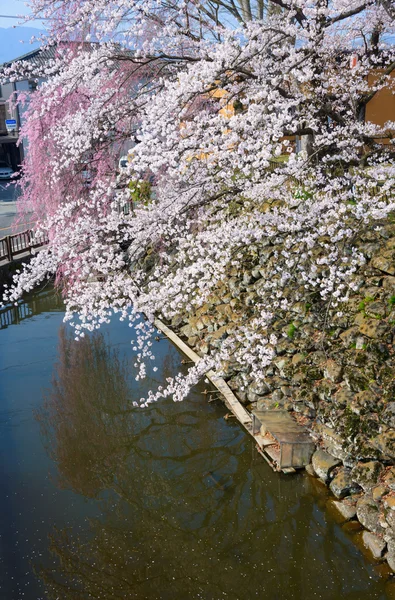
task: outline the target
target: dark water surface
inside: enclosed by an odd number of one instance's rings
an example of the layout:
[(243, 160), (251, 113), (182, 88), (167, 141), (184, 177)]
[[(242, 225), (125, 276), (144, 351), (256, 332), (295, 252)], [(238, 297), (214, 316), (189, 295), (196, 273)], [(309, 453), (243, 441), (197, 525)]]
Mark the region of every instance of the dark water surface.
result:
[[(143, 396), (146, 385), (134, 381), (130, 338), (132, 330), (115, 319), (97, 335), (75, 343), (69, 329), (62, 326), (63, 311), (60, 301), (50, 290), (31, 296), (19, 311), (0, 315), (0, 444), (1, 466), (0, 509), (0, 600), (161, 599), (165, 600), (266, 598), (272, 600), (370, 600), (395, 598), (394, 583), (381, 568), (370, 563), (356, 547), (350, 532), (345, 532), (326, 509), (326, 491), (307, 475), (289, 476), (274, 474), (254, 449), (252, 440), (234, 420), (224, 421), (225, 410), (219, 402), (206, 403), (204, 384), (180, 404), (165, 400), (148, 409), (133, 409), (132, 401)], [(158, 372), (150, 372), (151, 384), (158, 385), (180, 368), (181, 356), (166, 340), (154, 341)]]

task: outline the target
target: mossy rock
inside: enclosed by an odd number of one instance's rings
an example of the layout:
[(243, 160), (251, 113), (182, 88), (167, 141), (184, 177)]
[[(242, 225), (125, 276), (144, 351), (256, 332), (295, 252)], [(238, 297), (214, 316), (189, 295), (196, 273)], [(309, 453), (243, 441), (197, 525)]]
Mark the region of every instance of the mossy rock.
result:
[(389, 430), (378, 435), (371, 440), (372, 445), (379, 450), (383, 457), (392, 459), (393, 461), (395, 458), (395, 431)]
[(351, 474), (354, 481), (360, 485), (365, 491), (369, 491), (377, 485), (378, 479), (384, 468), (381, 462), (375, 461), (370, 461), (368, 462), (358, 462), (352, 470)]
[(368, 378), (363, 372), (358, 369), (347, 367), (344, 374), (344, 378), (349, 388), (353, 392), (359, 392), (367, 389), (369, 382)]
[(354, 393), (350, 390), (346, 388), (340, 388), (335, 394), (333, 398), (335, 403), (336, 404), (338, 408), (343, 409), (350, 405), (354, 398)]
[(378, 400), (376, 396), (369, 390), (365, 390), (355, 394), (354, 397), (349, 406), (351, 411), (359, 415), (365, 415), (373, 412), (377, 412)]
[(387, 345), (379, 341), (368, 341), (366, 348), (367, 353), (376, 361), (379, 363), (382, 363), (389, 359), (390, 355)]
[(383, 534), (386, 530), (381, 526), (379, 518), (379, 504), (373, 500), (374, 499), (368, 496), (364, 496), (358, 500), (357, 505), (357, 517), (360, 522), (367, 530), (377, 534)]
[(387, 315), (388, 309), (387, 311), (387, 306), (382, 302), (377, 301), (375, 302), (370, 303), (365, 307), (365, 311), (367, 315), (372, 317), (375, 318), (383, 318)]
[(331, 482), (329, 487), (333, 494), (339, 499), (341, 499), (347, 496), (359, 493), (361, 490), (360, 486), (354, 481), (351, 475), (351, 470), (342, 466), (338, 471), (335, 476)]

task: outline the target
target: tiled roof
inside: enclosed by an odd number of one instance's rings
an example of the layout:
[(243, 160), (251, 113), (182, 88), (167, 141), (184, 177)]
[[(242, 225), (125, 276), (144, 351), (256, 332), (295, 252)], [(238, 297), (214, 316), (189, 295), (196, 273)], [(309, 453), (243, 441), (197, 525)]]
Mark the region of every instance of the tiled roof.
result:
[[(57, 55), (59, 44), (53, 44), (53, 45), (37, 49), (8, 61), (1, 66), (6, 67), (10, 67), (13, 63), (22, 62), (30, 64), (33, 70), (32, 75), (34, 74), (34, 70), (36, 69), (38, 74), (48, 63), (48, 62), (55, 59)], [(78, 42), (78, 45), (83, 45), (84, 49), (89, 51), (98, 43), (94, 42)], [(70, 46), (70, 42), (64, 45)]]
[(39, 48), (16, 58), (3, 64), (6, 67), (11, 66), (12, 63), (21, 61), (29, 63), (36, 67), (41, 68), (50, 60), (54, 59), (56, 56), (57, 47), (58, 46), (54, 45), (43, 49)]
[[(60, 43), (45, 47), (36, 49), (30, 52), (15, 58), (12, 60), (0, 65), (0, 69), (6, 67), (10, 67), (12, 64), (21, 62), (29, 64), (31, 67), (30, 76), (35, 77), (40, 76), (46, 66), (48, 66), (48, 63), (56, 59), (58, 55), (58, 49), (60, 50), (63, 44), (61, 41)], [(80, 50), (82, 46), (83, 51), (90, 52), (101, 42), (65, 42), (64, 46), (69, 47), (73, 44), (77, 44)], [(131, 51), (123, 48), (117, 44), (116, 45), (120, 57), (132, 57), (134, 53)]]

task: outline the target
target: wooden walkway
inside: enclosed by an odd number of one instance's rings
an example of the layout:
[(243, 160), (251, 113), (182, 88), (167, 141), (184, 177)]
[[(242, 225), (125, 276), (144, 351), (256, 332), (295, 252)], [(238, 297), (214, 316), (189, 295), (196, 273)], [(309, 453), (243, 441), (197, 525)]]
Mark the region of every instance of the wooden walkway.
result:
[[(309, 464), (311, 456), (314, 450), (314, 445), (307, 431), (292, 418), (287, 411), (254, 411), (250, 413), (245, 409), (231, 390), (223, 378), (219, 377), (214, 371), (208, 371), (206, 376), (222, 395), (228, 408), (241, 424), (256, 441), (257, 449), (274, 470), (282, 471), (287, 473), (292, 472)], [(0, 239), (0, 267), (6, 266), (14, 260), (29, 256), (34, 250), (45, 246), (48, 242), (48, 237), (37, 238), (32, 230), (29, 230)], [(199, 355), (190, 348), (171, 330), (161, 320), (156, 320), (154, 324), (160, 330), (189, 358), (196, 364), (200, 361)], [(25, 314), (19, 314), (20, 307), (9, 308), (0, 315), (0, 327), (5, 327), (15, 320), (21, 320), (30, 316), (29, 312)]]
[[(306, 429), (298, 424), (287, 411), (254, 411), (250, 413), (244, 408), (227, 384), (224, 379), (218, 376), (215, 372), (210, 370), (206, 373), (207, 377), (223, 396), (225, 404), (247, 431), (255, 439), (257, 449), (274, 470), (286, 473), (294, 473), (297, 468), (303, 468), (310, 462), (315, 446)], [(155, 327), (162, 332), (191, 360), (196, 364), (201, 360), (198, 354), (194, 351), (160, 320), (156, 319), (154, 323)]]

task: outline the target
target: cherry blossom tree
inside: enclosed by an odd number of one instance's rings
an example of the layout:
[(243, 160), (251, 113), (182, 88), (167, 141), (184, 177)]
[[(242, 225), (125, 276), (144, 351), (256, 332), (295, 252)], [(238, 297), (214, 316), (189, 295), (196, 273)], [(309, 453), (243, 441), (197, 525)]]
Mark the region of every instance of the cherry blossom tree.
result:
[[(155, 317), (170, 321), (180, 314), (193, 313), (223, 284), (228, 285), (230, 272), (264, 265), (267, 275), (256, 288), (259, 299), (250, 311), (242, 311), (239, 322), (217, 348), (207, 348), (200, 363), (185, 377), (180, 376), (142, 400), (143, 405), (167, 394), (182, 400), (192, 384), (212, 366), (220, 370), (227, 359), (248, 365), (255, 379), (262, 380), (274, 355), (277, 336), (271, 327), (276, 314), (310, 293), (335, 306), (347, 300), (356, 283), (353, 276), (365, 259), (351, 241), (362, 227), (374, 226), (394, 211), (394, 121), (378, 125), (365, 120), (366, 105), (384, 88), (394, 90), (395, 50), (393, 40), (395, 22), (392, 4), (383, 0), (310, 0), (273, 0), (260, 12), (255, 11), (239, 20), (232, 9), (252, 6), (247, 2), (175, 2), (165, 5), (155, 0), (75, 1), (32, 0), (33, 12), (55, 19), (49, 38), (60, 47), (58, 59), (45, 70), (49, 80), (34, 94), (23, 133), (36, 144), (25, 164), (22, 185), (26, 202), (35, 210), (41, 232), (48, 232), (51, 242), (19, 275), (5, 298), (12, 301), (54, 273), (66, 299), (66, 317), (74, 326), (78, 338), (108, 321), (113, 310), (137, 328), (136, 360), (144, 377), (146, 361), (153, 359), (150, 336)], [(150, 201), (137, 203), (128, 216), (118, 209), (130, 200), (130, 188), (147, 178), (156, 184)], [(128, 174), (116, 175), (117, 141), (136, 136), (139, 142), (130, 154)], [(88, 186), (77, 177), (87, 153), (98, 165)], [(36, 164), (46, 164), (47, 179), (37, 174)], [(206, 14), (219, 9), (217, 23)], [(86, 48), (86, 39), (98, 40)], [(16, 77), (12, 67), (5, 75)]]

